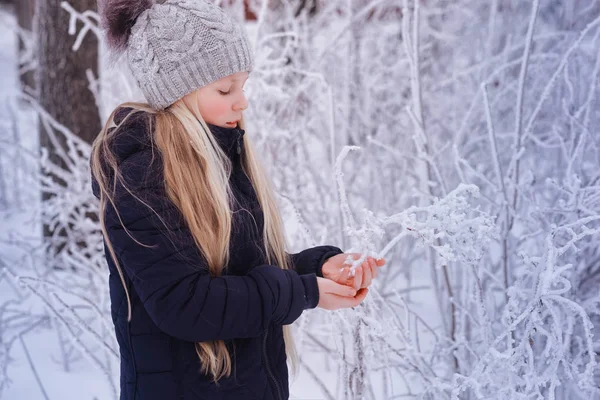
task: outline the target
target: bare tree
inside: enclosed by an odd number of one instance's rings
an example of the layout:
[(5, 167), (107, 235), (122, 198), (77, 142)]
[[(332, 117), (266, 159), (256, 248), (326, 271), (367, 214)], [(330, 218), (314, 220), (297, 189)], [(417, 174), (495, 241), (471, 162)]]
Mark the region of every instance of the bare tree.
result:
[[(36, 21), (37, 25), (37, 37), (39, 45), (39, 65), (37, 77), (39, 82), (39, 96), (42, 107), (54, 118), (67, 127), (75, 134), (90, 144), (101, 128), (100, 123), (100, 118), (94, 96), (88, 88), (89, 83), (85, 72), (90, 69), (96, 76), (98, 69), (98, 41), (95, 35), (86, 35), (78, 51), (73, 51), (75, 36), (71, 36), (68, 31), (70, 14), (60, 6), (61, 0), (38, 0)], [(81, 0), (76, 3), (76, 8), (81, 11), (88, 10), (96, 10), (96, 0)], [(42, 143), (46, 148), (50, 146), (42, 136)]]
[[(89, 87), (88, 74), (98, 75), (98, 40), (96, 35), (85, 35), (79, 47), (74, 51), (76, 36), (70, 34), (70, 13), (61, 6), (61, 0), (38, 0), (36, 6), (36, 33), (38, 46), (38, 66), (36, 74), (40, 106), (56, 121), (67, 128), (75, 135), (87, 143), (91, 143), (101, 129), (99, 110), (94, 96)], [(54, 127), (42, 123), (40, 130), (40, 145), (43, 153), (47, 152), (48, 159), (55, 165), (65, 166), (65, 151), (67, 147), (62, 135), (54, 135)], [(63, 244), (62, 232), (53, 232), (53, 228), (45, 224), (43, 229), (45, 238), (54, 238), (49, 247), (58, 252)], [(79, 0), (76, 5), (78, 11), (96, 10), (96, 0)], [(60, 177), (47, 170), (43, 174), (59, 184), (65, 184)], [(54, 195), (43, 191), (42, 201), (45, 202)]]

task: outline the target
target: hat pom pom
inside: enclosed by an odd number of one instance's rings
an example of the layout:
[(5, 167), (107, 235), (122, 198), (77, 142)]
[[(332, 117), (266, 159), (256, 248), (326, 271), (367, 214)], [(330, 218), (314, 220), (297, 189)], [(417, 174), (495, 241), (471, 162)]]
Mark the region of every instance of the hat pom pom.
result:
[(126, 49), (131, 30), (140, 14), (154, 4), (154, 0), (98, 0), (100, 19), (100, 27), (106, 31), (106, 38), (108, 46), (115, 52), (121, 52)]

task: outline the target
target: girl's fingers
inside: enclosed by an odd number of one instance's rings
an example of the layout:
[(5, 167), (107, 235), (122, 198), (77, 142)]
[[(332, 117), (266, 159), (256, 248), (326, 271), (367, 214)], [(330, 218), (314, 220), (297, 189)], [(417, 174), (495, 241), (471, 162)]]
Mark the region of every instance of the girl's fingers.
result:
[(340, 273), (339, 279), (335, 280), (341, 283), (341, 282), (345, 282), (347, 283), (350, 279), (354, 279), (351, 277), (350, 276), (350, 272), (349, 268), (345, 267), (344, 267)]
[(354, 274), (351, 273), (351, 271), (350, 267), (346, 267), (345, 270), (345, 274), (346, 278), (344, 282), (345, 282), (345, 285), (353, 287), (357, 290), (359, 289), (357, 288), (356, 287), (356, 270)]
[(363, 264), (363, 281), (361, 287), (361, 288), (365, 288), (371, 285), (372, 281), (372, 277), (371, 268), (368, 262), (366, 260)]
[(357, 290), (353, 287), (348, 286), (339, 284), (333, 281), (328, 280), (327, 292), (329, 293), (341, 296), (350, 297), (354, 297), (356, 294)]
[[(382, 258), (375, 259), (375, 257), (367, 256), (360, 266), (356, 268), (354, 277), (348, 276), (344, 274), (340, 282), (347, 282), (348, 286), (352, 284), (352, 277), (354, 282), (353, 284), (356, 289), (365, 288), (371, 285), (373, 280), (378, 276), (378, 268), (386, 264), (386, 260)], [(355, 261), (362, 257), (362, 254), (358, 253), (349, 253)]]
[(355, 302), (355, 305), (357, 305), (361, 303), (366, 297), (369, 291), (369, 289), (368, 288), (364, 288), (359, 290), (354, 298)]
[(357, 306), (361, 303), (363, 302), (367, 295), (369, 290), (368, 288), (363, 288), (359, 290), (354, 298), (350, 299), (349, 303), (349, 307), (353, 307)]
[(354, 297), (338, 296), (340, 295), (333, 294), (336, 305), (336, 308), (347, 308), (354, 307), (360, 304), (366, 297), (368, 293), (368, 288), (360, 289)]
[(374, 279), (376, 278), (378, 273), (378, 269), (374, 259), (373, 258), (369, 258), (369, 261), (368, 259), (370, 266), (373, 280)]
[(358, 290), (361, 288), (363, 279), (363, 273), (364, 269), (360, 266), (355, 269), (354, 283), (354, 287), (357, 291)]

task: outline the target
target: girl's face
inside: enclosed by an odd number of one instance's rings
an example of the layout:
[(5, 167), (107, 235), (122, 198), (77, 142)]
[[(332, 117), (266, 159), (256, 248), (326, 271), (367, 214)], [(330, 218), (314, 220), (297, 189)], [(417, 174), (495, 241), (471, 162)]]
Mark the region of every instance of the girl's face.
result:
[(248, 77), (249, 72), (238, 72), (206, 85), (187, 95), (182, 99), (189, 109), (195, 109), (191, 104), (196, 104), (200, 113), (205, 121), (210, 124), (227, 128), (235, 128), (242, 116), (242, 112), (248, 107), (248, 103), (243, 91), (243, 87)]

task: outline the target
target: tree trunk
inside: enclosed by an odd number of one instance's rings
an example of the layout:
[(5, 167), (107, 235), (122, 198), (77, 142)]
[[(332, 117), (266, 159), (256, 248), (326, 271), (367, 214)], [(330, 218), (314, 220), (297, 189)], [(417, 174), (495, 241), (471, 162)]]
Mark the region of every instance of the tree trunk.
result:
[[(98, 42), (96, 36), (91, 33), (87, 34), (80, 49), (76, 52), (71, 50), (76, 37), (68, 34), (69, 13), (59, 6), (62, 0), (38, 0), (36, 17), (38, 33), (37, 37), (39, 48), (39, 67), (37, 73), (39, 88), (39, 100), (42, 107), (56, 120), (67, 127), (76, 135), (91, 144), (101, 128), (101, 123), (98, 109), (93, 94), (88, 88), (88, 82), (85, 71), (90, 68), (97, 76), (98, 66)], [(96, 0), (79, 0), (73, 3), (78, 11), (91, 10), (96, 10)], [(42, 145), (49, 145), (42, 136)]]
[[(98, 70), (98, 40), (94, 34), (88, 33), (77, 51), (71, 50), (77, 36), (68, 34), (68, 30), (70, 14), (60, 6), (61, 0), (37, 0), (35, 21), (39, 65), (36, 72), (36, 82), (39, 95), (39, 103), (48, 114), (90, 145), (101, 129), (101, 121), (94, 96), (88, 88), (87, 69), (91, 69), (96, 77)], [(64, 247), (68, 239), (64, 228), (51, 228), (44, 220), (43, 233), (48, 249), (49, 263), (51, 267), (60, 268), (56, 256)], [(53, 132), (57, 140), (53, 143), (49, 134), (41, 123), (39, 130), (40, 147), (48, 150), (49, 161), (63, 169), (67, 169), (67, 165), (58, 155), (55, 145), (67, 152), (66, 139), (61, 133)], [(96, 10), (96, 0), (80, 0), (71, 3), (77, 11)], [(42, 208), (47, 207), (47, 201), (56, 195), (44, 189), (42, 195)], [(56, 185), (67, 186), (65, 182), (54, 174), (50, 177)]]

